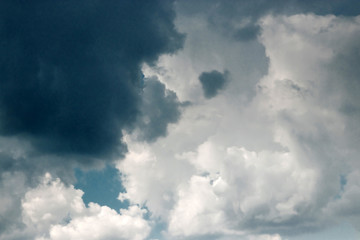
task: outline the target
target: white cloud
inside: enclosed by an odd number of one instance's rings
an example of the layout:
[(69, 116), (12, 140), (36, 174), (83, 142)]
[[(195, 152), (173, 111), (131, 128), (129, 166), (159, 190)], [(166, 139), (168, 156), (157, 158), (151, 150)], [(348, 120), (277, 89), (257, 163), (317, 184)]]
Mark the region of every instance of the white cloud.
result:
[(267, 234), (263, 234), (261, 235), (255, 236), (251, 236), (250, 235), (249, 240), (280, 240), (282, 239), (280, 235), (276, 234), (272, 235)]
[[(168, 159), (171, 157), (172, 149), (166, 149), (165, 146), (157, 145), (151, 150), (148, 145), (134, 142), (128, 137), (127, 142), (129, 145), (129, 152), (124, 160), (120, 160), (117, 166), (123, 174), (122, 183), (126, 189), (126, 193), (122, 193), (118, 196), (120, 200), (129, 199), (131, 203), (143, 205), (144, 203), (149, 208), (154, 216), (160, 216), (165, 219), (166, 219), (172, 206), (176, 200), (176, 196), (174, 194), (178, 185), (180, 184), (190, 176), (192, 172), (192, 166), (188, 163), (180, 159)], [(156, 150), (156, 146), (160, 147)]]
[(169, 232), (173, 235), (187, 236), (208, 234), (221, 233), (226, 229), (225, 222), (226, 221), (225, 214), (222, 210), (225, 202), (215, 194), (210, 183), (210, 177), (193, 176), (190, 180), (189, 184), (178, 190), (179, 199), (172, 212), (170, 213)]
[(150, 227), (146, 220), (143, 219), (143, 215), (146, 211), (136, 206), (132, 206), (127, 210), (122, 210), (119, 215), (116, 211), (105, 206), (100, 206), (97, 204), (91, 203), (89, 205), (88, 212), (86, 215), (72, 219), (69, 224), (63, 225), (59, 224), (51, 227), (49, 235), (49, 238), (36, 238), (39, 240), (43, 240), (47, 239), (52, 240), (61, 240), (65, 239), (74, 240), (119, 240), (123, 239), (136, 240), (141, 240), (146, 238), (150, 231)]
[(237, 103), (241, 103), (251, 97), (254, 93), (254, 87), (257, 82), (267, 71), (267, 60), (264, 54), (264, 49), (262, 45), (255, 41), (251, 41), (241, 44), (228, 38), (210, 27), (207, 21), (206, 17), (193, 17), (178, 15), (176, 22), (177, 28), (182, 32), (187, 33), (184, 49), (176, 55), (165, 55), (161, 56), (155, 69), (145, 65), (143, 69), (145, 76), (157, 75), (160, 81), (164, 82), (169, 89), (174, 90), (182, 101), (189, 101), (198, 103), (203, 101), (203, 91), (198, 77), (202, 72), (216, 70), (223, 72), (226, 68), (230, 73), (230, 80), (226, 88), (228, 93), (222, 93), (225, 94), (232, 93), (232, 97)]
[(121, 209), (120, 213), (106, 206), (101, 206), (95, 203), (90, 203), (87, 208), (82, 199), (83, 192), (74, 188), (72, 185), (66, 186), (58, 179), (52, 179), (51, 174), (46, 174), (42, 183), (37, 187), (28, 191), (25, 196), (22, 202), (23, 212), (23, 220), (31, 233), (32, 230), (35, 239), (40, 240), (60, 240), (64, 239), (83, 240), (92, 240), (125, 239), (138, 240), (145, 239), (150, 232), (151, 228), (148, 222), (143, 217), (147, 210), (142, 209), (135, 205), (130, 206), (129, 209)]
[[(182, 99), (191, 100), (195, 103), (186, 109), (179, 124), (170, 127), (168, 136), (150, 144), (137, 143), (128, 138), (129, 152), (125, 160), (119, 162), (118, 167), (124, 175), (124, 185), (127, 192), (120, 195), (134, 203), (146, 205), (152, 213), (168, 223), (167, 236), (170, 240), (175, 237), (216, 236), (220, 239), (231, 239), (235, 236), (252, 239), (281, 239), (280, 235), (271, 233), (287, 234), (318, 229), (337, 221), (358, 219), (345, 212), (355, 211), (355, 200), (358, 196), (357, 171), (359, 150), (349, 143), (358, 141), (360, 135), (345, 126), (350, 121), (356, 122), (354, 116), (346, 115), (340, 110), (348, 93), (346, 73), (340, 73), (335, 80), (331, 66), (349, 42), (353, 42), (360, 32), (360, 18), (345, 18), (330, 16), (308, 15), (266, 17), (261, 20), (262, 32), (260, 39), (269, 60), (269, 71), (265, 76), (248, 69), (242, 72), (236, 71), (236, 63), (241, 70), (246, 68), (243, 62), (234, 60), (243, 58), (239, 52), (246, 52), (247, 43), (239, 43), (237, 48), (227, 42), (216, 41), (208, 52), (197, 51), (195, 39), (201, 40), (201, 34), (196, 32), (198, 25), (184, 24), (179, 26), (189, 26), (189, 40), (182, 55), (162, 58), (159, 69), (147, 69), (147, 74), (155, 74), (172, 89), (180, 93)], [(233, 83), (220, 95), (208, 102), (196, 95), (199, 88), (195, 81), (200, 72), (209, 68), (221, 69), (229, 63), (229, 54), (224, 54), (230, 49), (235, 51), (229, 68)], [(256, 95), (248, 102), (241, 97), (243, 91), (238, 91), (238, 82), (247, 77), (253, 79), (246, 83), (246, 89), (252, 88)], [(205, 64), (201, 59), (211, 59), (212, 54), (216, 55), (214, 62)], [(339, 176), (346, 176), (347, 184), (342, 186)], [(197, 90), (189, 91), (194, 85)], [(207, 36), (217, 33), (207, 32)], [(172, 82), (174, 75), (177, 81)], [(187, 59), (193, 60), (190, 64)]]
[[(219, 233), (228, 234), (249, 223), (260, 224), (273, 223), (279, 225), (304, 213), (300, 210), (308, 207), (314, 191), (316, 177), (313, 170), (301, 167), (294, 156), (287, 152), (250, 152), (244, 148), (232, 147), (225, 148), (214, 155), (221, 156), (217, 160), (219, 166), (214, 172), (211, 168), (201, 168), (202, 172), (208, 176), (193, 176), (188, 184), (178, 190), (179, 199), (172, 212), (169, 225), (169, 231), (175, 235), (184, 234), (182, 235)], [(195, 159), (203, 158), (203, 150), (201, 145)]]
[[(356, 117), (344, 114), (341, 110), (345, 97), (349, 94), (347, 87), (350, 80), (348, 74), (339, 72), (334, 80), (332, 67), (339, 54), (343, 56), (347, 54), (344, 50), (344, 46), (348, 44), (360, 33), (360, 18), (345, 19), (332, 16), (321, 17), (312, 15), (297, 15), (289, 17), (268, 17), (263, 20), (263, 29), (262, 40), (266, 48), (266, 52), (270, 59), (269, 75), (264, 78), (259, 85), (262, 93), (258, 93), (260, 106), (276, 120), (276, 140), (293, 152), (298, 153), (300, 162), (305, 166), (313, 168), (317, 173), (317, 193), (314, 197), (314, 211), (319, 211), (335, 198), (340, 192), (340, 175), (347, 175), (351, 176), (353, 171), (358, 169), (353, 152), (359, 153), (358, 149), (345, 144), (357, 141), (359, 135), (353, 134), (354, 130), (346, 127), (347, 123)], [(353, 63), (348, 62), (349, 68), (357, 68)]]

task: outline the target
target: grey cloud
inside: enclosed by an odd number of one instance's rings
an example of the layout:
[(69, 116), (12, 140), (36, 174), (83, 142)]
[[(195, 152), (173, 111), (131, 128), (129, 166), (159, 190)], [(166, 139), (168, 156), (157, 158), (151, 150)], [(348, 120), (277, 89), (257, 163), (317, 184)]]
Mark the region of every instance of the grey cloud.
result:
[(359, 1), (349, 0), (342, 1), (334, 0), (330, 0), (325, 2), (322, 0), (304, 1), (300, 0), (277, 0), (273, 1), (259, 0), (212, 0), (210, 1), (204, 0), (194, 2), (184, 1), (177, 1), (177, 8), (180, 13), (185, 15), (204, 14), (208, 17), (208, 22), (210, 26), (225, 34), (229, 37), (239, 41), (247, 41), (256, 39), (261, 30), (257, 23), (259, 19), (269, 13), (276, 14), (282, 14), (289, 15), (303, 13), (314, 13), (320, 15), (334, 14), (335, 15), (354, 16), (360, 14), (360, 5)]
[[(328, 74), (327, 75), (328, 82), (321, 90), (322, 97), (321, 100), (323, 105), (336, 109), (341, 114), (344, 121), (344, 134), (341, 138), (336, 140), (343, 150), (349, 155), (345, 158), (358, 167), (360, 167), (358, 163), (358, 152), (353, 150), (358, 149), (360, 142), (360, 130), (358, 126), (360, 119), (360, 97), (359, 93), (360, 89), (360, 71), (359, 67), (360, 61), (360, 45), (358, 40), (360, 36), (360, 32), (356, 31), (352, 36), (347, 39), (346, 44), (341, 44), (334, 52), (333, 58), (327, 67)], [(349, 21), (346, 19), (341, 19), (338, 21)]]
[(160, 82), (155, 78), (145, 79), (145, 85), (140, 110), (141, 108), (141, 113), (138, 119), (137, 125), (140, 130), (140, 138), (143, 140), (150, 141), (150, 142), (161, 136), (165, 136), (167, 132), (167, 125), (170, 123), (176, 123), (180, 116), (180, 108), (182, 104), (177, 97), (175, 92), (167, 89), (164, 84)]
[(175, 16), (171, 1), (92, 1), (35, 1), (28, 2), (20, 1), (0, 1), (0, 41), (0, 112), (1, 116), (0, 133), (4, 136), (16, 136), (29, 140), (37, 151), (65, 156), (76, 155), (95, 158), (100, 157), (110, 158), (121, 156), (127, 147), (121, 142), (121, 130), (125, 128), (134, 128), (134, 123), (140, 111), (141, 99), (141, 65), (144, 61), (152, 65), (162, 53), (172, 53), (181, 47), (184, 37), (176, 31), (173, 22)]
[[(333, 61), (330, 66), (331, 71), (333, 75), (337, 78), (341, 78), (345, 80), (343, 86), (342, 90), (347, 91), (347, 94), (342, 107), (343, 112), (348, 115), (360, 114), (359, 102), (360, 100), (359, 94), (360, 88), (360, 71), (359, 67), (357, 67), (360, 63), (360, 44), (358, 43), (358, 39), (360, 36), (359, 32), (342, 50), (337, 53)], [(340, 89), (338, 88), (332, 90), (335, 91)], [(336, 79), (333, 80), (336, 81)]]
[(228, 79), (229, 72), (225, 70), (223, 73), (222, 73), (218, 71), (214, 70), (210, 72), (204, 72), (199, 76), (199, 80), (201, 83), (204, 92), (204, 96), (209, 99), (214, 97), (218, 94), (219, 90), (223, 89), (227, 83)]
[(251, 24), (247, 25), (234, 31), (234, 32), (233, 36), (235, 40), (242, 41), (249, 41), (257, 38), (257, 36), (261, 33), (261, 29), (258, 25), (254, 24)]
[[(23, 173), (19, 172), (1, 172), (0, 177), (0, 190), (1, 194), (0, 199), (0, 239), (7, 239), (2, 237), (4, 233), (11, 234), (17, 229), (23, 228), (23, 224), (20, 218), (21, 216), (21, 199), (23, 194), (26, 190), (26, 182), (27, 180)], [(3, 156), (0, 156), (0, 161), (3, 161)]]

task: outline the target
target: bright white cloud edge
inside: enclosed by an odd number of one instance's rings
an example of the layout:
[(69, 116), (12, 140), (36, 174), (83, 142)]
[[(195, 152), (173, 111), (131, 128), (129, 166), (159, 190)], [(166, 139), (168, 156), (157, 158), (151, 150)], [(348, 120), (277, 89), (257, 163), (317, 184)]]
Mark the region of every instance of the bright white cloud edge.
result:
[[(264, 46), (270, 64), (268, 73), (253, 85), (257, 94), (248, 102), (229, 89), (214, 99), (206, 101), (201, 97), (201, 89), (196, 79), (202, 70), (216, 69), (223, 70), (225, 61), (242, 59), (241, 51), (247, 54), (248, 45), (228, 46), (236, 55), (222, 56), (227, 41), (218, 36), (214, 37), (213, 48), (203, 55), (199, 52), (186, 52), (202, 46), (186, 46), (183, 54), (172, 56), (163, 56), (157, 69), (144, 68), (146, 75), (155, 75), (184, 100), (190, 100), (195, 104), (187, 108), (179, 124), (171, 126), (167, 137), (152, 144), (139, 143), (130, 136), (126, 137), (130, 152), (124, 161), (119, 162), (118, 168), (124, 175), (124, 185), (127, 192), (120, 195), (122, 199), (128, 199), (133, 203), (146, 204), (154, 217), (160, 217), (169, 224), (165, 234), (169, 239), (199, 236), (240, 236), (251, 238), (275, 231), (286, 235), (301, 231), (321, 229), (341, 221), (351, 221), (358, 229), (359, 215), (351, 216), (345, 211), (356, 210), (359, 190), (359, 166), (356, 159), (346, 153), (351, 150), (359, 153), (357, 149), (347, 149), (343, 142), (353, 141), (346, 126), (349, 117), (338, 110), (347, 91), (345, 86), (347, 79), (333, 80), (330, 66), (338, 54), (356, 39), (360, 32), (360, 18), (344, 18), (332, 16), (318, 16), (310, 14), (289, 16), (267, 16), (260, 21), (263, 31), (259, 40)], [(187, 30), (189, 40), (197, 32), (196, 25), (180, 24), (180, 30)], [(329, 83), (338, 88), (335, 95), (329, 95), (326, 91)], [(237, 80), (243, 78), (230, 68), (234, 89)], [(202, 60), (212, 56), (216, 61), (206, 66)], [(348, 182), (342, 186), (340, 179), (344, 175)], [(244, 72), (250, 76), (256, 76), (257, 72)], [(213, 37), (208, 29), (204, 36)], [(279, 235), (268, 235), (272, 238), (279, 238)], [(263, 148), (255, 147), (258, 141)], [(200, 21), (201, 31), (205, 31)]]

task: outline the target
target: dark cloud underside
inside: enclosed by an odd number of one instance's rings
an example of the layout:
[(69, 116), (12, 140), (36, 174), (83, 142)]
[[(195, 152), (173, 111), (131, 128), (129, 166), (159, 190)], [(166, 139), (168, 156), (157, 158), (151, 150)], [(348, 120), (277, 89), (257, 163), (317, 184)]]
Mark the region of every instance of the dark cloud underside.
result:
[(121, 129), (134, 127), (141, 103), (141, 82), (142, 76), (140, 68), (143, 62), (153, 63), (160, 54), (174, 52), (182, 46), (184, 37), (176, 31), (173, 24), (174, 14), (171, 1), (98, 1), (94, 0), (68, 1), (19, 1), (10, 0), (0, 2), (0, 125), (0, 131), (3, 136), (20, 136), (30, 140), (38, 151), (53, 153), (57, 155), (76, 154), (99, 157), (106, 156), (116, 156), (121, 154)]

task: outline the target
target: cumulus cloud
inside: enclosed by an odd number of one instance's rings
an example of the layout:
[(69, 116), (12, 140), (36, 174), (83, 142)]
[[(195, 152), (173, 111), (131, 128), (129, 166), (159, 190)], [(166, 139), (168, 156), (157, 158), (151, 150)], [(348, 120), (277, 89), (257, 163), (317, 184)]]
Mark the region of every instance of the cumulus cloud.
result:
[(67, 187), (58, 179), (53, 180), (50, 174), (48, 172), (44, 178), (42, 183), (40, 185), (26, 193), (22, 202), (23, 214), (23, 221), (28, 225), (34, 225), (39, 231), (44, 232), (52, 225), (61, 222), (65, 222), (72, 218), (70, 216), (75, 216), (80, 213), (85, 209), (85, 205), (82, 200), (83, 191), (75, 189), (73, 186)]
[(24, 237), (41, 240), (70, 239), (91, 239), (95, 240), (116, 239), (127, 239), (138, 240), (145, 239), (151, 230), (149, 223), (142, 216), (147, 212), (134, 204), (127, 209), (121, 209), (119, 213), (112, 209), (106, 206), (101, 206), (95, 203), (90, 203), (86, 207), (82, 199), (83, 191), (74, 188), (72, 185), (67, 186), (58, 179), (53, 179), (50, 174), (46, 174), (41, 184), (27, 191), (22, 201), (22, 220), (25, 226), (20, 234), (16, 231), (4, 235), (2, 239), (15, 239), (18, 234)]
[[(184, 186), (185, 190), (181, 189), (178, 191), (179, 199), (172, 212), (170, 219), (169, 231), (175, 235), (207, 234), (218, 233), (231, 235), (249, 229), (254, 232), (259, 231), (259, 225), (263, 231), (268, 228), (286, 228), (289, 222), (293, 222), (292, 227), (296, 226), (296, 219), (306, 214), (314, 192), (316, 177), (315, 172), (311, 169), (302, 167), (297, 161), (296, 157), (286, 152), (266, 152), (254, 153), (243, 148), (233, 147), (221, 148), (217, 145), (217, 150), (213, 148), (212, 151), (218, 151), (214, 160), (218, 165), (217, 169), (210, 165), (198, 165), (197, 170), (207, 176), (195, 175), (190, 179), (189, 184)], [(201, 155), (205, 153), (200, 147), (198, 152), (194, 155), (195, 159), (191, 161), (196, 164), (196, 159), (207, 157)], [(301, 220), (298, 224), (304, 224)]]
[(199, 80), (202, 86), (202, 88), (204, 92), (204, 96), (209, 99), (214, 97), (218, 94), (219, 90), (223, 89), (228, 80), (229, 71), (224, 71), (224, 73), (219, 72), (219, 71), (214, 70), (210, 72), (204, 72), (199, 76)]
[[(209, 235), (221, 233), (226, 231), (226, 218), (225, 213), (220, 209), (224, 208), (224, 203), (213, 190), (210, 183), (210, 179), (206, 177), (194, 176), (189, 181), (189, 186), (184, 186), (184, 188), (179, 190), (179, 199), (171, 213), (169, 224), (169, 231), (172, 235), (176, 236)], [(221, 192), (223, 188), (227, 186), (220, 186), (219, 192)], [(217, 185), (223, 184), (221, 183)]]
[[(358, 120), (356, 95), (351, 93), (357, 89), (356, 73), (357, 53), (348, 49), (357, 49), (356, 39), (360, 31), (359, 17), (349, 18), (308, 14), (290, 16), (268, 16), (259, 21), (262, 31), (259, 40), (264, 46), (269, 62), (268, 72), (254, 86), (256, 93), (250, 102), (241, 102), (230, 88), (224, 89), (224, 94), (210, 101), (200, 102), (186, 109), (182, 118), (176, 126), (172, 126), (167, 137), (151, 144), (128, 141), (129, 151), (124, 161), (118, 164), (118, 168), (124, 173), (123, 180), (126, 192), (120, 195), (122, 199), (128, 199), (133, 202), (145, 204), (153, 214), (167, 222), (165, 239), (274, 239), (289, 238), (300, 233), (317, 231), (342, 221), (350, 221), (357, 227), (358, 215), (354, 200), (358, 195), (358, 150), (355, 146), (359, 138), (357, 128), (349, 129), (349, 124)], [(155, 71), (161, 81), (179, 91), (187, 89), (186, 83), (180, 86), (172, 83), (168, 76), (169, 72)], [(172, 58), (163, 58), (161, 63), (175, 72), (184, 67)], [(344, 105), (353, 105), (344, 115)], [(195, 79), (197, 75), (194, 70), (191, 74)], [(232, 74), (232, 78), (237, 79), (238, 74)], [(146, 190), (152, 185), (153, 192)]]
[(125, 239), (134, 240), (141, 240), (146, 239), (150, 231), (150, 225), (141, 217), (147, 211), (136, 206), (131, 206), (128, 210), (122, 209), (119, 215), (116, 211), (105, 206), (100, 206), (90, 202), (88, 211), (91, 213), (86, 216), (72, 219), (70, 223), (66, 225), (60, 224), (52, 226), (49, 233), (50, 237), (48, 238), (41, 237), (35, 239), (42, 240), (60, 240), (64, 239), (75, 240), (83, 240), (87, 239), (94, 240), (121, 240)]

